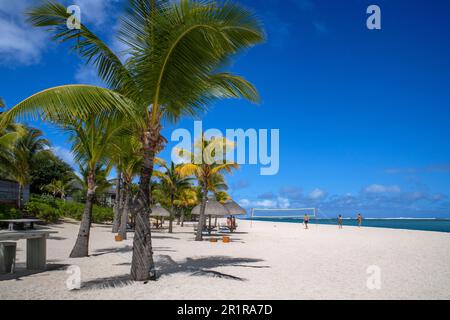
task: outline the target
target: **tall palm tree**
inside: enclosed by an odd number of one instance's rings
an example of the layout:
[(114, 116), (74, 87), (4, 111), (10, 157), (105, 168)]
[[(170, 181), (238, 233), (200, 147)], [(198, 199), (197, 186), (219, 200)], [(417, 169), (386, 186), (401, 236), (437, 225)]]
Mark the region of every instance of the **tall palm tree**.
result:
[(129, 0), (127, 13), (123, 17), (118, 37), (129, 49), (127, 62), (123, 63), (112, 50), (83, 24), (80, 30), (67, 30), (66, 22), (69, 16), (64, 5), (50, 1), (29, 11), (30, 22), (37, 27), (44, 27), (53, 32), (54, 38), (62, 42), (73, 41), (75, 50), (90, 63), (97, 67), (99, 77), (108, 85), (109, 89), (81, 85), (52, 88), (33, 96), (16, 106), (9, 112), (11, 117), (27, 112), (43, 111), (47, 118), (62, 113), (84, 118), (93, 110), (120, 110), (133, 113), (131, 119), (139, 129), (143, 156), (138, 199), (140, 208), (137, 212), (131, 273), (132, 279), (143, 281), (155, 278), (149, 219), (150, 209), (150, 184), (156, 155), (163, 147), (164, 140), (161, 135), (163, 120), (176, 121), (183, 116), (203, 112), (212, 100), (228, 98), (244, 98), (254, 102), (258, 101), (257, 91), (250, 83), (241, 77), (222, 71), (230, 57), (263, 41), (264, 36), (260, 22), (251, 12), (232, 2), (221, 3), (211, 0), (194, 1), (186, 0), (177, 1), (155, 0)]
[[(180, 166), (178, 171), (181, 176), (195, 176), (201, 188), (201, 204), (198, 229), (197, 227), (196, 241), (203, 241), (202, 233), (205, 221), (205, 210), (209, 192), (216, 192), (221, 189), (224, 182), (221, 177), (221, 173), (226, 172), (231, 173), (233, 169), (238, 169), (240, 165), (227, 161), (225, 154), (226, 150), (235, 144), (228, 141), (224, 138), (220, 139), (208, 139), (202, 134), (198, 141), (195, 142), (196, 148), (195, 154), (185, 150), (180, 150), (180, 155), (189, 159), (192, 163), (186, 163)], [(198, 162), (199, 156), (202, 161)], [(216, 153), (217, 149), (221, 151)]]
[(130, 206), (132, 199), (132, 182), (134, 177), (139, 174), (139, 170), (142, 166), (141, 141), (134, 135), (130, 136), (123, 136), (118, 138), (115, 142), (113, 146), (118, 171), (121, 173), (122, 186), (118, 209), (119, 214), (118, 229), (119, 233), (123, 239), (127, 239), (127, 225), (130, 212)]
[(72, 144), (72, 152), (76, 161), (83, 167), (86, 183), (86, 197), (85, 208), (83, 214), (77, 239), (70, 255), (71, 258), (88, 257), (92, 210), (98, 186), (96, 177), (100, 169), (105, 166), (110, 167), (110, 157), (112, 150), (112, 144), (118, 136), (126, 134), (124, 128), (119, 125), (116, 118), (107, 119), (93, 115), (87, 121), (77, 120), (60, 119), (62, 129), (70, 134), (69, 140)]
[(192, 179), (188, 177), (181, 177), (178, 171), (174, 162), (171, 162), (170, 166), (163, 162), (159, 165), (165, 170), (161, 171), (155, 170), (153, 174), (157, 178), (161, 179), (161, 185), (163, 190), (166, 191), (169, 196), (170, 204), (170, 208), (169, 229), (169, 233), (173, 233), (174, 206), (174, 202), (176, 198), (177, 193), (179, 193), (184, 189), (191, 187), (191, 183)]

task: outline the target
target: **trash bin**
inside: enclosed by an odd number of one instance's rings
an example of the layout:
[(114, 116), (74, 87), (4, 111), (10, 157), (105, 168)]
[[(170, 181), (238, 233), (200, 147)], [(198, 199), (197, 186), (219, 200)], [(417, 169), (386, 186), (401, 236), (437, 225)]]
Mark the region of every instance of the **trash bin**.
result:
[(16, 242), (0, 242), (0, 274), (12, 273), (14, 272), (16, 253)]

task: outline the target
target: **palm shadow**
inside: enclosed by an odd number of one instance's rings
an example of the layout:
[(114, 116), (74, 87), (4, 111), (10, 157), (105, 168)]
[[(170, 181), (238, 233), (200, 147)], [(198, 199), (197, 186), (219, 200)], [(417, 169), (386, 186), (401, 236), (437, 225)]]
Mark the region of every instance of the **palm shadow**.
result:
[(0, 277), (0, 281), (14, 280), (19, 281), (26, 277), (51, 271), (61, 270), (66, 268), (70, 265), (66, 264), (56, 264), (48, 263), (45, 270), (30, 270), (26, 269), (26, 264), (24, 263), (18, 263), (14, 272), (15, 273), (9, 274), (1, 274)]
[(220, 272), (211, 269), (222, 267), (236, 267), (259, 268), (269, 268), (269, 266), (264, 266), (246, 265), (249, 263), (256, 263), (264, 261), (260, 259), (246, 258), (234, 258), (223, 256), (216, 256), (197, 258), (188, 258), (181, 263), (175, 262), (168, 254), (159, 256), (156, 264), (158, 273), (162, 276), (179, 273), (187, 273), (193, 276), (204, 276), (215, 277), (233, 280), (244, 281), (247, 280), (233, 275)]
[[(240, 267), (260, 269), (263, 268), (270, 268), (270, 266), (258, 265), (248, 265), (248, 263), (257, 263), (265, 261), (261, 259), (243, 258), (234, 258), (223, 256), (215, 256), (200, 258), (188, 258), (181, 262), (177, 262), (167, 255), (156, 256), (156, 263), (158, 279), (163, 276), (181, 273), (189, 274), (191, 276), (199, 277), (197, 276), (218, 278), (236, 281), (245, 281), (248, 279), (210, 269), (221, 267)], [(117, 275), (119, 276), (99, 278), (84, 282), (80, 290), (97, 290), (115, 288), (119, 288), (131, 285), (135, 282), (131, 279), (129, 274)], [(130, 265), (130, 263), (120, 263), (119, 266)]]

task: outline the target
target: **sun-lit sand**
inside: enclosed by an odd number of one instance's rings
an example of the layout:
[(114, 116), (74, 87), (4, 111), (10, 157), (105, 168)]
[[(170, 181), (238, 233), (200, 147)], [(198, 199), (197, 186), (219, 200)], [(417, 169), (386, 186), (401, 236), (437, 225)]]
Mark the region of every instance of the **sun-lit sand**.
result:
[[(348, 227), (340, 230), (333, 226), (313, 226), (307, 231), (299, 224), (256, 222), (240, 221), (238, 233), (232, 236), (233, 242), (229, 244), (193, 241), (193, 226), (176, 227), (173, 235), (160, 230), (153, 233), (153, 241), (156, 261), (160, 276), (157, 282), (132, 283), (128, 277), (131, 259), (132, 233), (127, 241), (116, 243), (110, 231), (110, 226), (96, 225), (92, 228), (90, 258), (70, 259), (68, 257), (78, 230), (78, 223), (65, 223), (50, 227), (59, 232), (48, 240), (48, 253), (49, 271), (31, 274), (24, 271), (26, 241), (19, 241), (17, 257), (19, 270), (15, 276), (0, 276), (0, 299), (225, 299), (229, 300), (250, 299), (450, 299), (450, 234), (429, 232)], [(69, 291), (66, 287), (67, 274), (66, 267), (76, 265), (81, 268), (82, 288), (77, 291)], [(368, 266), (377, 266), (381, 272), (381, 289), (371, 289), (367, 288), (367, 279), (372, 275), (367, 273)]]

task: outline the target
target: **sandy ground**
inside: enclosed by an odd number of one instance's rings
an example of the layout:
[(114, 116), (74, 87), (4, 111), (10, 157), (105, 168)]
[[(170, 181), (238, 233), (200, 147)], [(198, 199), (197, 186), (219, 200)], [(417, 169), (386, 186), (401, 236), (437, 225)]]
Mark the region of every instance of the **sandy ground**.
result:
[[(229, 244), (193, 241), (193, 226), (176, 227), (173, 235), (163, 231), (155, 231), (153, 239), (155, 258), (160, 277), (158, 281), (145, 284), (131, 282), (128, 277), (131, 259), (132, 233), (127, 241), (116, 243), (109, 226), (95, 225), (92, 230), (90, 250), (91, 257), (79, 259), (67, 259), (78, 230), (78, 223), (67, 223), (51, 226), (58, 233), (48, 240), (48, 271), (33, 274), (24, 270), (26, 243), (19, 240), (17, 257), (19, 270), (16, 275), (0, 275), (0, 299), (230, 299), (234, 300), (249, 299), (450, 299), (450, 234), (429, 232), (348, 227), (340, 231), (334, 226), (313, 226), (307, 231), (297, 224), (258, 222), (239, 221), (239, 233), (232, 235), (233, 242)], [(66, 286), (67, 267), (73, 265), (80, 266), (82, 285), (81, 290), (69, 291)]]

